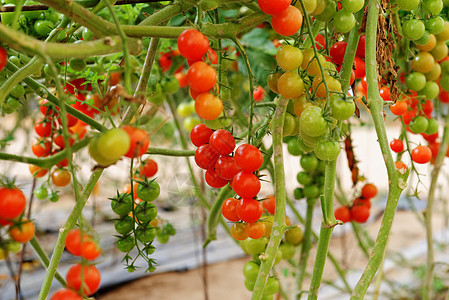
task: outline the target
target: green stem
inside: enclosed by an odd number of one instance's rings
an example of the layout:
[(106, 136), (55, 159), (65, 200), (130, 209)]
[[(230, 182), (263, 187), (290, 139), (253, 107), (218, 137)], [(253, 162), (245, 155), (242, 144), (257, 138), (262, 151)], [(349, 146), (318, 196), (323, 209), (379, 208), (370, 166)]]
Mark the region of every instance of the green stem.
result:
[(221, 189), (214, 203), (209, 212), (207, 223), (207, 236), (204, 243), (203, 247), (206, 247), (211, 241), (216, 240), (217, 227), (218, 223), (221, 218), (221, 210), (223, 202), (227, 199), (233, 190), (229, 185), (227, 185)]
[(288, 100), (282, 97), (278, 101), (278, 105), (273, 120), (273, 131), (272, 129), (274, 155), (275, 189), (276, 206), (273, 224), (272, 233), (263, 258), (260, 260), (262, 261), (251, 300), (257, 300), (261, 298), (268, 277), (273, 266), (277, 251), (284, 232), (286, 228), (285, 221), (286, 196), (285, 187), (285, 179), (283, 155), (282, 141), (283, 135), (283, 127)]
[(147, 153), (148, 154), (154, 155), (173, 156), (194, 156), (195, 152), (195, 150), (183, 150), (167, 149), (161, 148), (149, 147)]
[(307, 199), (307, 207), (305, 223), (304, 236), (300, 256), (299, 262), (297, 268), (297, 272), (296, 291), (302, 291), (302, 284), (304, 279), (306, 275), (306, 268), (308, 259), (312, 245), (312, 227), (313, 213), (316, 199)]
[(68, 233), (75, 225), (88, 199), (103, 171), (103, 169), (96, 169), (92, 174), (82, 193), (78, 199), (77, 199), (76, 203), (62, 228), (61, 227), (59, 231), (60, 233), (58, 237), (50, 263), (48, 267), (47, 271), (39, 296), (39, 300), (46, 300), (54, 277), (63, 252), (65, 247), (65, 240)]
[(375, 244), (368, 263), (364, 271), (353, 292), (351, 299), (363, 299), (363, 298), (379, 267), (383, 259), (388, 239), (395, 213), (400, 194), (406, 185), (407, 175), (402, 175), (395, 167), (392, 155), (389, 146), (383, 115), (383, 100), (379, 94), (377, 77), (376, 42), (377, 26), (379, 10), (377, 1), (371, 0), (368, 5), (368, 10), (366, 30), (366, 71), (368, 90), (368, 102), (383, 157), (387, 168), (389, 187), (389, 191), (385, 211)]
[(114, 22), (116, 26), (117, 30), (118, 33), (122, 42), (123, 52), (123, 57), (125, 64), (125, 77), (124, 75), (125, 83), (125, 87), (128, 93), (131, 93), (131, 73), (132, 69), (130, 66), (130, 60), (128, 44), (128, 39), (125, 34), (121, 26), (120, 27), (120, 22), (115, 13), (109, 0), (104, 0), (101, 2), (105, 3), (106, 7), (108, 8)]
[(6, 97), (10, 94), (11, 90), (25, 78), (33, 74), (34, 74), (42, 68), (42, 62), (35, 56), (31, 61), (10, 76), (4, 83), (0, 88), (0, 105), (5, 101)]
[(433, 234), (432, 221), (433, 207), (435, 199), (435, 195), (437, 188), (437, 182), (449, 144), (449, 113), (445, 119), (445, 125), (443, 137), (431, 176), (431, 180), (425, 213), (426, 234), (427, 244), (427, 265), (422, 294), (422, 299), (427, 300), (432, 299), (432, 291), (434, 272), (434, 257)]
[[(45, 252), (37, 240), (35, 236), (29, 241), (29, 243), (32, 247), (39, 258), (42, 265), (47, 269), (50, 263), (50, 261)], [(55, 277), (62, 286), (66, 286), (66, 283), (64, 279), (59, 273), (60, 272), (55, 272)]]

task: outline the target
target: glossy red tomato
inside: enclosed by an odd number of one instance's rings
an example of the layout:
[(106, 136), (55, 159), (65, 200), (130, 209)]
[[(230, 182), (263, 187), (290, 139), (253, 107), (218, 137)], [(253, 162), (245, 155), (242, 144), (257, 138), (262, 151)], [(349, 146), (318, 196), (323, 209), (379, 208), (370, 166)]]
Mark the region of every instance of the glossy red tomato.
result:
[(390, 88), (386, 87), (381, 87), (379, 91), (379, 93), (381, 97), (384, 101), (388, 101), (392, 100), (390, 98), (391, 93), (390, 92)]
[(70, 289), (59, 289), (59, 290), (55, 292), (51, 298), (51, 300), (81, 300), (84, 299), (80, 296), (74, 291)]
[(248, 172), (253, 172), (259, 169), (263, 162), (263, 156), (260, 150), (256, 147), (250, 144), (241, 144), (236, 150), (234, 155), (237, 166), (241, 169)]
[(438, 98), (442, 103), (449, 103), (449, 92), (442, 90), (439, 95)]
[(266, 231), (266, 227), (264, 222), (256, 222), (252, 223), (245, 223), (245, 231), (249, 238), (254, 239), (259, 239), (263, 237)]
[(165, 72), (169, 70), (172, 64), (172, 62), (171, 58), (170, 53), (162, 53), (161, 51), (161, 54), (158, 60), (158, 62), (162, 70), (163, 71)]
[[(66, 148), (65, 147), (65, 141), (63, 136), (61, 135), (63, 134), (58, 134), (54, 136), (53, 141), (56, 145), (62, 149)], [(69, 139), (69, 145), (71, 146), (73, 145), (75, 140), (73, 139), (75, 138), (71, 137)]]
[(67, 251), (72, 254), (76, 256), (80, 256), (82, 251), (82, 244), (87, 241), (91, 240), (92, 238), (90, 235), (85, 232), (84, 231), (81, 235), (81, 232), (79, 228), (75, 228), (75, 229), (70, 230), (66, 237), (65, 246)]
[(101, 253), (101, 249), (95, 241), (91, 240), (86, 240), (88, 241), (83, 242), (81, 246), (81, 257), (82, 257), (87, 260), (93, 260), (97, 259), (100, 255)]
[(229, 198), (225, 200), (222, 205), (222, 211), (223, 217), (232, 222), (236, 222), (240, 221), (240, 219), (237, 214), (236, 209), (237, 204), (240, 201), (234, 198)]
[(218, 129), (211, 135), (209, 140), (209, 144), (216, 149), (217, 152), (221, 155), (227, 155), (233, 152), (234, 149), (236, 144), (234, 138), (230, 132), (224, 129)]
[(196, 151), (194, 156), (196, 164), (201, 168), (207, 170), (213, 168), (213, 167), (218, 159), (219, 155), (214, 147), (213, 147), (208, 144), (204, 144), (199, 147)]
[(202, 145), (209, 143), (210, 136), (213, 134), (213, 130), (209, 128), (204, 124), (198, 124), (191, 130), (190, 135), (191, 142), (197, 147), (199, 147)]
[(259, 178), (254, 174), (249, 172), (241, 171), (233, 178), (232, 183), (232, 187), (237, 194), (238, 195), (243, 198), (252, 198), (256, 196), (260, 190), (261, 184)]
[(200, 32), (194, 29), (187, 29), (182, 32), (179, 36), (177, 41), (178, 49), (181, 55), (187, 59), (196, 60), (200, 60), (203, 55), (208, 51), (209, 47), (209, 42), (206, 36), (205, 36)]
[[(218, 62), (218, 56), (215, 51), (210, 47), (209, 47), (207, 52), (202, 56), (201, 60), (209, 64), (216, 65)], [(187, 62), (189, 66), (200, 60), (192, 60), (188, 59)]]
[(51, 145), (52, 145), (50, 141), (38, 140), (35, 142), (34, 142), (31, 148), (34, 155), (35, 155), (38, 157), (43, 157), (48, 156), (51, 152)]
[(130, 138), (130, 147), (128, 151), (125, 155), (127, 157), (132, 158), (139, 157), (146, 153), (148, 149), (150, 143), (150, 139), (146, 131), (145, 130), (136, 128), (129, 125), (124, 125), (126, 126), (120, 127), (127, 132)]
[(333, 62), (338, 65), (341, 65), (343, 62), (344, 57), (347, 45), (347, 42), (343, 41), (339, 41), (332, 45), (329, 53), (331, 57)]
[(21, 190), (15, 187), (11, 188), (7, 187), (0, 187), (0, 218), (7, 219), (13, 219), (17, 217), (22, 214), (25, 208), (26, 204), (26, 200), (25, 196)]
[(271, 0), (258, 0), (257, 2), (261, 10), (265, 13), (271, 15), (275, 15), (280, 13), (284, 11), (290, 6), (291, 2), (291, 0), (279, 0), (275, 1)]
[(432, 157), (432, 153), (429, 147), (427, 146), (420, 145), (413, 149), (411, 153), (412, 160), (416, 163), (423, 164), (430, 162), (430, 161)]
[(67, 286), (77, 291), (80, 291), (83, 285), (83, 288), (81, 294), (88, 296), (94, 294), (98, 289), (100, 285), (101, 277), (100, 273), (97, 268), (93, 265), (87, 265), (83, 266), (79, 263), (72, 266), (69, 270), (66, 276)]
[(202, 61), (199, 61), (192, 64), (187, 73), (187, 81), (190, 85), (192, 89), (199, 93), (206, 92), (210, 90), (215, 86), (217, 79), (217, 74), (214, 68)]
[(368, 207), (365, 205), (359, 205), (357, 206), (353, 206), (350, 211), (351, 213), (351, 219), (359, 223), (365, 223), (368, 219), (370, 215), (370, 211)]
[(217, 175), (224, 179), (228, 180), (232, 180), (233, 177), (239, 172), (240, 172), (240, 169), (235, 162), (235, 161), (234, 157), (229, 156), (225, 155), (226, 156), (220, 156), (216, 162), (215, 165), (215, 171)]
[(214, 169), (208, 169), (205, 174), (205, 180), (208, 185), (214, 188), (220, 188), (225, 186), (230, 181), (225, 179), (224, 179), (217, 174)]
[(152, 159), (148, 159), (144, 161), (143, 161), (142, 165), (139, 168), (139, 172), (140, 176), (149, 178), (154, 176), (157, 172), (158, 170), (158, 164)]
[(285, 36), (289, 36), (295, 34), (301, 27), (303, 19), (302, 15), (299, 9), (295, 7), (290, 5), (287, 9), (278, 14), (272, 16), (271, 21), (272, 26), (275, 31), (279, 34)]
[(393, 139), (390, 143), (390, 146), (391, 150), (397, 153), (398, 153), (402, 152), (404, 147), (403, 146), (403, 142), (401, 140), (397, 139)]
[(351, 214), (350, 209), (346, 206), (341, 206), (334, 211), (334, 215), (336, 219), (341, 221), (344, 223), (351, 222)]
[(254, 90), (253, 93), (253, 97), (256, 102), (258, 102), (262, 101), (265, 95), (265, 91), (261, 86), (257, 86)]
[(391, 105), (390, 106), (390, 110), (394, 115), (398, 116), (402, 115), (407, 112), (408, 106), (407, 102), (405, 101), (397, 101), (395, 104)]
[(243, 198), (238, 202), (236, 206), (236, 210), (237, 214), (242, 221), (249, 223), (253, 223), (260, 219), (262, 215), (263, 211), (263, 207), (262, 206), (257, 200), (253, 199), (247, 199)]
[(35, 131), (39, 136), (43, 137), (47, 137), (51, 136), (52, 131), (55, 124), (54, 122), (47, 119), (44, 119), (40, 118), (36, 120), (34, 127)]
[(439, 137), (439, 133), (437, 132), (435, 133), (430, 135), (423, 133), (421, 133), (421, 134), (426, 141), (430, 143), (431, 143), (435, 142), (438, 138)]
[(373, 184), (369, 183), (364, 185), (361, 191), (361, 196), (365, 199), (370, 199), (376, 196), (377, 194), (377, 187)]
[(316, 45), (317, 50), (321, 50), (322, 48), (326, 48), (326, 41), (323, 35), (319, 34), (318, 33), (315, 39)]

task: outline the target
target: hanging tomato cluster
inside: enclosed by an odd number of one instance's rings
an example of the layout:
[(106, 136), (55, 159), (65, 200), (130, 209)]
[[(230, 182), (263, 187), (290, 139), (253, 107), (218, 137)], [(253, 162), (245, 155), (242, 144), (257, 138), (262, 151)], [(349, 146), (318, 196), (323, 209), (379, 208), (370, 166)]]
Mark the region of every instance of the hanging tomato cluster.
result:
[(360, 223), (365, 223), (368, 219), (370, 215), (371, 199), (377, 195), (377, 187), (373, 184), (365, 184), (361, 191), (361, 196), (354, 200), (351, 206), (348, 205), (337, 208), (334, 212), (335, 218), (345, 223), (353, 221)]
[(187, 29), (180, 34), (177, 41), (178, 49), (181, 55), (186, 58), (190, 67), (187, 73), (187, 82), (190, 86), (190, 94), (195, 101), (195, 110), (199, 117), (205, 120), (215, 120), (222, 114), (223, 106), (222, 100), (210, 92), (215, 86), (217, 82), (217, 75), (216, 70), (209, 64), (217, 64), (218, 58), (214, 50), (210, 47), (207, 37), (200, 32), (194, 29)]

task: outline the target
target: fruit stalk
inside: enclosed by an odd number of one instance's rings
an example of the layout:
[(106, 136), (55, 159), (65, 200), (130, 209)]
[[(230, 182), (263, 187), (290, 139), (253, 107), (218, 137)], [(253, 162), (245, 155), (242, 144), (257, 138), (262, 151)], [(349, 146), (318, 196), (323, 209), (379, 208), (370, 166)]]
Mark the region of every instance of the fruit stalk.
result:
[(434, 257), (433, 234), (432, 221), (433, 207), (435, 199), (435, 195), (438, 179), (449, 144), (449, 114), (445, 119), (444, 134), (434, 166), (431, 176), (431, 180), (425, 213), (426, 236), (427, 242), (427, 266), (424, 281), (422, 295), (422, 300), (427, 300), (432, 299), (432, 291), (434, 272)]
[(273, 123), (273, 133), (272, 131), (273, 141), (274, 173), (276, 206), (271, 236), (265, 252), (265, 259), (262, 259), (260, 270), (255, 285), (251, 300), (257, 300), (261, 298), (268, 277), (273, 266), (280, 242), (286, 228), (285, 221), (286, 195), (285, 188), (285, 180), (283, 154), (282, 142), (284, 121), (288, 100), (282, 97), (280, 97), (278, 101), (278, 105), (272, 121)]
[(376, 48), (377, 30), (379, 10), (377, 1), (371, 0), (368, 5), (368, 10), (366, 32), (366, 71), (368, 91), (368, 104), (375, 127), (382, 154), (386, 165), (389, 182), (389, 191), (384, 215), (378, 235), (368, 263), (364, 271), (353, 292), (351, 299), (363, 299), (364, 296), (378, 269), (383, 259), (397, 204), (401, 193), (406, 184), (406, 176), (401, 175), (395, 166), (389, 146), (383, 115), (383, 100), (380, 96), (378, 87), (377, 74)]

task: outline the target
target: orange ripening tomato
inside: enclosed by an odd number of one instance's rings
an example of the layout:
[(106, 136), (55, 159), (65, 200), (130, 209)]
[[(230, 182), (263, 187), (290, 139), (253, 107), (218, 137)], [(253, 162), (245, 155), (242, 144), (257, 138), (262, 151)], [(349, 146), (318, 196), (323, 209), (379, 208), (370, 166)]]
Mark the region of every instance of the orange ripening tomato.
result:
[(24, 218), (20, 224), (15, 225), (11, 226), (10, 231), (9, 229), (9, 234), (11, 238), (18, 242), (23, 243), (30, 241), (33, 237), (35, 233), (35, 227), (33, 222), (29, 220)]
[(62, 169), (57, 169), (53, 171), (51, 175), (53, 184), (60, 187), (67, 186), (71, 181), (71, 175), (69, 171)]
[(126, 125), (121, 128), (127, 132), (130, 138), (130, 147), (128, 151), (125, 155), (126, 157), (131, 158), (139, 157), (146, 153), (148, 149), (150, 143), (150, 139), (146, 131), (145, 130), (136, 128), (129, 125)]
[(374, 184), (370, 184), (370, 183), (364, 185), (361, 191), (361, 194), (364, 199), (369, 199), (375, 197), (377, 194), (377, 188)]
[(195, 110), (199, 117), (206, 120), (213, 120), (219, 117), (223, 110), (223, 104), (221, 99), (209, 93), (203, 93), (198, 95), (195, 101)]
[(350, 210), (347, 206), (343, 206), (338, 208), (334, 211), (334, 215), (336, 219), (341, 221), (344, 223), (351, 222), (351, 215)]
[(45, 176), (48, 172), (48, 170), (35, 165), (29, 165), (29, 170), (32, 175), (37, 178), (39, 178)]

